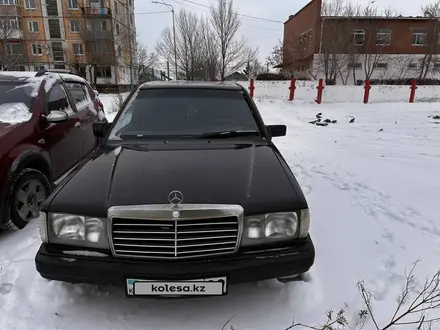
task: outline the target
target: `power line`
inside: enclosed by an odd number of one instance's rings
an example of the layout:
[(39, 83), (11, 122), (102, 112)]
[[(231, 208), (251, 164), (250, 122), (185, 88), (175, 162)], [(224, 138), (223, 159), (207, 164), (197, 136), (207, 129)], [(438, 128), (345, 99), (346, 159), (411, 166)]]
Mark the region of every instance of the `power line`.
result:
[[(281, 23), (283, 24), (285, 22), (270, 19), (259, 17), (243, 14), (238, 13), (239, 16), (246, 17), (253, 19), (259, 20), (276, 23)], [(194, 1), (188, 0), (181, 0), (183, 1), (197, 5), (202, 7), (209, 8), (210, 8), (209, 6), (198, 3)]]
[[(268, 30), (279, 32), (284, 32), (281, 30), (269, 28), (262, 26), (258, 26), (245, 23), (241, 23), (242, 25), (250, 27), (259, 28), (263, 29)], [(209, 15), (209, 11), (199, 8), (197, 8), (191, 7), (191, 9), (198, 11), (206, 15)], [(174, 2), (178, 4), (183, 6), (187, 6), (187, 4), (181, 3), (182, 0), (178, 1), (176, 0), (171, 0)], [(207, 7), (207, 6), (199, 4), (199, 5), (203, 7)], [(191, 3), (193, 3), (190, 1), (186, 1)], [(186, 0), (183, 0), (184, 1)]]

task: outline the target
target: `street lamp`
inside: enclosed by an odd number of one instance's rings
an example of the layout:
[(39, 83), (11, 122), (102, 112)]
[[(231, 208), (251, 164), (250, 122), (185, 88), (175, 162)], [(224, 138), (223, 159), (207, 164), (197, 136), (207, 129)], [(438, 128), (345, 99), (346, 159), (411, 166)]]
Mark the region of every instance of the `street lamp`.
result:
[(167, 6), (171, 10), (173, 18), (173, 29), (174, 47), (175, 66), (175, 80), (179, 79), (178, 78), (177, 59), (176, 39), (175, 26), (174, 7), (170, 4), (165, 3), (164, 0), (161, 1), (163, 2), (153, 1), (151, 2), (153, 3)]

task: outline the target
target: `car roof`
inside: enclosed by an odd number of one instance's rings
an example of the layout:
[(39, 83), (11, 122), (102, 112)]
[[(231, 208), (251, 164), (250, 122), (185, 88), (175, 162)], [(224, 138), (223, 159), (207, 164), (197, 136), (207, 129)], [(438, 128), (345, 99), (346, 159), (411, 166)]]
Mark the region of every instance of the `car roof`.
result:
[(181, 81), (155, 81), (147, 82), (142, 85), (138, 88), (142, 90), (151, 89), (169, 89), (173, 88), (192, 89), (208, 89), (231, 90), (242, 90), (242, 86), (241, 86), (236, 83), (232, 82), (228, 82), (222, 81), (224, 82), (198, 81)]

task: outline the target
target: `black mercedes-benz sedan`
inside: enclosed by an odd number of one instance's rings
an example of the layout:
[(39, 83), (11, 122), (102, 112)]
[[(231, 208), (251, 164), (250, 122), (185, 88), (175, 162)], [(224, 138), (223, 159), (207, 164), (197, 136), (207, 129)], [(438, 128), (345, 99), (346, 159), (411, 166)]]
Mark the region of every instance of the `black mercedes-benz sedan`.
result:
[(150, 82), (137, 87), (128, 97), (112, 123), (94, 123), (94, 133), (101, 141), (96, 151), (79, 163), (52, 193), (41, 209), (39, 221), (42, 244), (36, 256), (36, 268), (43, 278), (76, 283), (124, 285), (128, 296), (207, 296), (226, 295), (230, 284), (276, 278), (281, 282), (301, 280), (314, 263), (315, 251), (309, 232), (310, 214), (304, 194), (288, 165), (271, 139), (286, 134), (286, 125), (265, 125), (256, 105), (245, 88), (235, 83), (175, 82)]

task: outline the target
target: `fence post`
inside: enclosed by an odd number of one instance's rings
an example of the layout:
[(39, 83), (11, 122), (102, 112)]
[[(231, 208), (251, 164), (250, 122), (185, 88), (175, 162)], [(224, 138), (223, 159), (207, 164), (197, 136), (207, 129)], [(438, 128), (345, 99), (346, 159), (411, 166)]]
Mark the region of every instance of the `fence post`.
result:
[(292, 101), (294, 100), (294, 96), (296, 87), (295, 85), (296, 83), (296, 79), (292, 76), (290, 85), (289, 89), (290, 91), (289, 96), (289, 100)]
[(409, 102), (412, 103), (414, 103), (415, 97), (415, 92), (417, 88), (417, 83), (415, 79), (413, 79), (412, 82), (410, 96)]
[(365, 83), (364, 90), (365, 88), (364, 94), (364, 98), (363, 103), (366, 104), (369, 102), (369, 96), (371, 87), (370, 82), (370, 80), (366, 80)]
[(322, 102), (323, 89), (324, 89), (323, 79), (319, 79), (319, 81), (317, 89), (318, 90), (317, 95), (317, 99), (314, 101), (318, 104), (321, 104)]
[(254, 90), (255, 88), (254, 83), (254, 79), (251, 79), (250, 82), (249, 91), (250, 89), (250, 95), (252, 99), (254, 95)]

